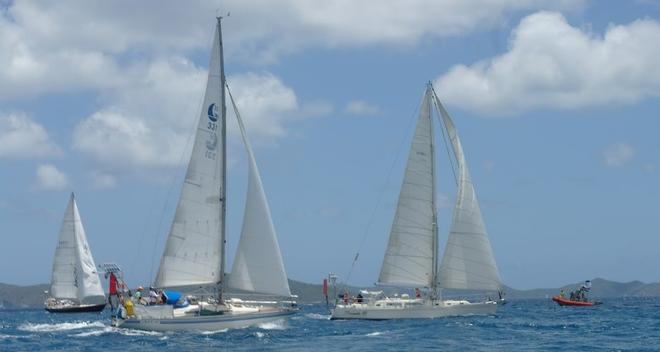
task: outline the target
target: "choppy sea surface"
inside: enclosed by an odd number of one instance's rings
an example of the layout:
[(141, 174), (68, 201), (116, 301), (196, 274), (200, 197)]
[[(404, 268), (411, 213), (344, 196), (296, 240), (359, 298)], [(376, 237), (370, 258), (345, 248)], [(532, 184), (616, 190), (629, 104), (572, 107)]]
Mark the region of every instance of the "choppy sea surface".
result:
[(51, 314), (41, 310), (0, 310), (0, 351), (88, 351), (92, 350), (151, 351), (234, 351), (238, 350), (335, 351), (413, 351), (426, 349), (452, 351), (660, 351), (660, 298), (605, 299), (602, 306), (582, 308), (560, 307), (549, 300), (515, 300), (499, 308), (496, 316), (442, 318), (429, 320), (353, 321), (331, 321), (324, 305), (303, 305), (300, 313), (288, 320), (242, 329), (180, 333), (145, 332), (109, 327), (109, 313)]

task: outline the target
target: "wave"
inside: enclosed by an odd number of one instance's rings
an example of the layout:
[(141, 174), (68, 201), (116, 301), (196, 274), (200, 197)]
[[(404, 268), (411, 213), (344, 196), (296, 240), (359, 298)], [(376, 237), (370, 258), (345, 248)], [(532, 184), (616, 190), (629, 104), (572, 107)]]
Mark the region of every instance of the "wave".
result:
[(209, 331), (201, 331), (200, 333), (203, 335), (211, 335), (221, 333), (226, 333), (229, 329), (226, 328), (224, 329)]
[(262, 332), (256, 332), (255, 335), (258, 339), (260, 339), (264, 337), (265, 335), (266, 337), (266, 334)]
[(280, 319), (275, 321), (258, 324), (257, 327), (261, 329), (268, 330), (283, 330), (287, 329), (287, 324), (285, 320), (284, 319)]
[(377, 332), (372, 332), (365, 335), (366, 336), (371, 337), (380, 336), (386, 333), (386, 331), (375, 331)]
[(127, 336), (159, 336), (163, 334), (161, 332), (151, 331), (146, 331), (126, 329), (119, 328), (108, 326), (104, 326), (104, 328), (99, 330), (95, 330), (83, 332), (75, 334), (69, 336), (76, 337), (88, 337), (99, 336), (107, 334), (117, 334)]
[(0, 334), (0, 340), (5, 340), (21, 338), (26, 338), (33, 337), (33, 335), (10, 335)]
[(107, 326), (100, 321), (89, 322), (91, 321), (83, 321), (81, 322), (70, 322), (50, 324), (41, 324), (25, 323), (18, 326), (18, 330), (32, 332), (52, 332), (74, 330), (89, 328), (94, 327), (103, 327)]
[(112, 332), (113, 327), (106, 327), (100, 330), (94, 330), (71, 335), (69, 336), (76, 337), (84, 337), (97, 336), (104, 335), (104, 334)]
[(312, 319), (319, 320), (330, 320), (331, 316), (332, 315), (327, 315), (316, 313), (309, 313), (305, 314), (305, 317)]

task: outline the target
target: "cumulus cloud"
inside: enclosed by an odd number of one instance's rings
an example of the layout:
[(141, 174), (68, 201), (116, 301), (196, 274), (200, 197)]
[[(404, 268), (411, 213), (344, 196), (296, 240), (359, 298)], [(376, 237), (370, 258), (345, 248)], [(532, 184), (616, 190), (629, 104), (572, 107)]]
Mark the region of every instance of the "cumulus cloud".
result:
[(0, 158), (33, 158), (53, 156), (61, 153), (60, 149), (50, 139), (44, 127), (38, 123), (33, 121), (24, 114), (16, 113), (0, 116)]
[[(175, 1), (122, 1), (104, 2), (72, 0), (63, 5), (58, 2), (17, 0), (0, 7), (0, 82), (0, 98), (7, 99), (50, 92), (70, 91), (80, 89), (102, 89), (124, 84), (125, 69), (136, 56), (140, 59), (183, 54), (208, 47), (218, 5), (216, 1), (205, 0), (188, 3), (184, 6)], [(457, 35), (503, 23), (509, 13), (543, 8), (568, 9), (582, 8), (584, 1), (518, 0), (493, 1), (487, 0), (383, 0), (376, 7), (370, 2), (343, 0), (320, 3), (303, 0), (287, 0), (275, 2), (249, 2), (238, 0), (227, 0), (221, 5), (233, 13), (225, 27), (228, 57), (247, 62), (271, 63), (283, 55), (309, 47), (351, 47), (382, 44), (413, 45), (425, 36), (442, 37)]]
[[(209, 50), (217, 5), (215, 1), (198, 1), (182, 6), (176, 1), (144, 1), (137, 3), (122, 0), (108, 3), (72, 0), (65, 5), (51, 2), (18, 0), (0, 7), (0, 96), (0, 100), (29, 98), (54, 92), (91, 92), (98, 107), (76, 126), (73, 136), (73, 148), (106, 167), (170, 167), (184, 161), (190, 147), (188, 141), (199, 109), (206, 70), (194, 64), (189, 58)], [(374, 7), (372, 3), (343, 0), (320, 4), (299, 0), (254, 3), (237, 0), (230, 0), (222, 4), (233, 13), (224, 26), (227, 62), (266, 63), (277, 61), (282, 55), (310, 47), (362, 47), (366, 45), (413, 45), (422, 38), (458, 35), (501, 24), (510, 13), (546, 7), (566, 9), (579, 8), (584, 1), (508, 0), (495, 2), (488, 0), (413, 0), (409, 1), (387, 0)], [(328, 114), (334, 110), (332, 105), (322, 99), (300, 101), (293, 89), (269, 72), (249, 73), (229, 77), (251, 137), (255, 144), (270, 142), (288, 135), (291, 124), (301, 119)]]
[(346, 106), (345, 109), (346, 113), (354, 115), (374, 115), (380, 111), (378, 107), (365, 101), (359, 100), (350, 101)]
[(602, 154), (603, 162), (606, 166), (611, 167), (621, 167), (625, 165), (632, 160), (635, 155), (635, 149), (631, 145), (622, 142), (618, 142), (607, 147), (603, 150)]
[[(153, 62), (147, 69), (136, 69), (133, 77), (135, 84), (112, 92), (110, 97), (111, 103), (90, 115), (78, 124), (74, 131), (73, 148), (105, 165), (113, 167), (170, 167), (186, 162), (192, 145), (190, 141), (199, 115), (206, 75), (206, 71), (183, 59)], [(286, 125), (295, 121), (327, 112), (328, 106), (318, 108), (318, 102), (300, 103), (294, 91), (271, 73), (247, 73), (229, 77), (230, 86), (246, 124), (251, 140), (257, 144), (269, 143), (288, 134)], [(238, 131), (235, 119), (231, 118), (228, 126), (230, 138), (237, 141)]]
[(117, 181), (113, 175), (104, 173), (96, 170), (90, 173), (92, 184), (93, 189), (108, 189), (116, 187)]
[(496, 57), (479, 62), (470, 66), (456, 65), (436, 80), (436, 89), (443, 100), (468, 110), (473, 110), (486, 114), (503, 115), (520, 112), (534, 108), (557, 108), (570, 109), (605, 104), (622, 104), (660, 95), (660, 72), (656, 69), (660, 56), (660, 46), (649, 44), (660, 42), (660, 23), (651, 19), (637, 20), (626, 25), (611, 25), (602, 36), (587, 30), (571, 26), (560, 13), (542, 11), (525, 17), (512, 32), (508, 52)]
[(108, 166), (171, 166), (180, 163), (189, 136), (194, 127), (192, 123), (199, 111), (206, 71), (181, 58), (172, 58), (152, 62), (144, 67), (135, 67), (130, 74), (134, 84), (108, 91), (105, 96), (107, 103), (98, 110), (77, 124), (73, 134), (73, 148)]
[(35, 189), (39, 190), (52, 191), (65, 189), (69, 184), (67, 176), (53, 165), (49, 164), (42, 164), (37, 167), (36, 174), (36, 180)]

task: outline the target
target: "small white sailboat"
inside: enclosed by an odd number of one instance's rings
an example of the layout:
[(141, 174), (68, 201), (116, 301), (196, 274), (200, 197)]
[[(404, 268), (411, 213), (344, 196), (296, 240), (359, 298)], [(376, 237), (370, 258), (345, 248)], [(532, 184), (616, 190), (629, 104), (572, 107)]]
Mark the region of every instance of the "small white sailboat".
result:
[[(225, 281), (226, 175), (226, 116), (225, 91), (226, 85), (224, 73), (221, 21), (219, 16), (217, 23), (203, 108), (199, 118), (191, 157), (175, 215), (154, 285), (158, 288), (177, 288), (183, 291), (193, 289), (213, 292), (213, 297), (196, 298), (196, 302), (180, 307), (168, 304), (162, 305), (131, 304), (128, 315), (115, 321), (115, 325), (127, 328), (160, 331), (204, 330), (209, 331), (248, 326), (278, 320), (295, 313), (298, 309), (293, 301), (265, 194), (255, 159), (240, 114), (228, 90), (238, 121), (248, 159), (248, 184), (242, 231), (229, 280)], [(230, 288), (260, 294), (288, 298), (282, 301), (245, 301), (237, 298), (225, 299), (224, 294)]]
[(57, 313), (92, 312), (102, 311), (106, 304), (106, 299), (87, 240), (73, 192), (69, 201), (60, 232), (57, 246), (53, 263), (51, 284), (45, 304), (45, 309), (50, 312)]
[[(442, 105), (429, 82), (423, 98), (403, 181), (387, 248), (379, 277), (378, 285), (412, 288), (418, 288), (414, 299), (405, 294), (387, 298), (381, 294), (360, 296), (355, 301), (347, 297), (332, 310), (332, 319), (378, 319), (427, 318), (496, 313), (497, 302), (492, 300), (475, 303), (464, 300), (442, 300), (441, 288), (469, 290), (499, 291), (501, 287), (500, 278), (465, 159), (461, 143), (453, 122)], [(442, 261), (439, 265), (436, 193), (436, 168), (433, 127), (433, 109), (434, 105), (441, 117), (441, 122), (450, 141), (457, 166), (457, 195), (450, 232)], [(428, 295), (421, 295), (420, 287), (426, 289)]]

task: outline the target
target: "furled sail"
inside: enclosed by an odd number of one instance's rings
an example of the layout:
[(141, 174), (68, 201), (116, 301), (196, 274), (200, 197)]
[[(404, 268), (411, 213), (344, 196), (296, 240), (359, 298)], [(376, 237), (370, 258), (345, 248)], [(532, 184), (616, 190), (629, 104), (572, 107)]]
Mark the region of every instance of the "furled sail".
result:
[(422, 102), (402, 185), (398, 201), (397, 208), (379, 278), (379, 284), (407, 286), (429, 287), (433, 284), (434, 248), (436, 242), (433, 191), (434, 193), (433, 138), (431, 115), (431, 108), (432, 98), (430, 90), (427, 90)]
[(283, 296), (291, 295), (275, 230), (255, 158), (240, 115), (232, 99), (242, 137), (247, 153), (249, 167), (247, 193), (242, 230), (228, 285), (233, 288), (255, 292)]
[(166, 287), (204, 285), (212, 285), (221, 281), (222, 242), (221, 233), (222, 223), (221, 211), (222, 207), (221, 190), (223, 183), (222, 166), (223, 162), (221, 126), (225, 118), (223, 98), (224, 90), (220, 71), (222, 48), (218, 26), (215, 35), (203, 107), (199, 118), (192, 152), (180, 197), (155, 282), (156, 287)]
[(72, 193), (63, 221), (55, 254), (50, 291), (50, 295), (55, 298), (76, 300), (81, 303), (102, 303), (106, 300), (96, 269), (96, 266), (92, 257), (78, 210), (74, 195)]
[(501, 282), (497, 267), (476, 196), (475, 190), (471, 180), (460, 140), (455, 127), (449, 115), (436, 96), (436, 103), (453, 148), (458, 168), (458, 192), (449, 235), (441, 265), (438, 274), (438, 282), (442, 288), (497, 290), (501, 288)]

